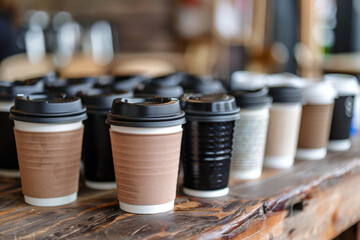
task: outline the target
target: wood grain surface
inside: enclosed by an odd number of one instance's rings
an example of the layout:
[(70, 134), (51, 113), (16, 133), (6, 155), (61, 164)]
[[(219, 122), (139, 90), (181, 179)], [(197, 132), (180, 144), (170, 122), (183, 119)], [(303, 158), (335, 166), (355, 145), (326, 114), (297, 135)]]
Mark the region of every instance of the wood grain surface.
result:
[(240, 181), (232, 180), (230, 185), (231, 189), (229, 196), (213, 199), (203, 199), (184, 196), (178, 191), (174, 212), (152, 215), (137, 215), (126, 213), (120, 210), (116, 198), (116, 191), (97, 191), (86, 188), (81, 180), (78, 200), (74, 203), (60, 207), (35, 207), (25, 204), (21, 190), (20, 180), (8, 179), (4, 178), (0, 179), (0, 239), (330, 239), (335, 237), (343, 231), (360, 220), (360, 139), (354, 139), (352, 148), (348, 151), (343, 153), (330, 153), (326, 159), (321, 161), (297, 161), (295, 166), (288, 170), (265, 170), (261, 179), (250, 181)]

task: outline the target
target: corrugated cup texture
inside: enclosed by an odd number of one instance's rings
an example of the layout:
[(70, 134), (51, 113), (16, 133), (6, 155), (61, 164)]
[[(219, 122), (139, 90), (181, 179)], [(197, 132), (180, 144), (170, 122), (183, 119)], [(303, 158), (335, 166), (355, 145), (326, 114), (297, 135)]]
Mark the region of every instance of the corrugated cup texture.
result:
[(182, 131), (170, 134), (148, 135), (121, 133), (110, 130), (112, 149), (118, 196), (118, 200), (124, 203), (136, 205), (154, 205), (167, 203), (175, 199), (176, 193), (177, 178), (180, 154)]
[(82, 146), (83, 128), (72, 131), (48, 133), (20, 131), (14, 128), (15, 136), (20, 169), (22, 188), (24, 195), (37, 198), (51, 198), (65, 196), (74, 193), (78, 191), (79, 174)]

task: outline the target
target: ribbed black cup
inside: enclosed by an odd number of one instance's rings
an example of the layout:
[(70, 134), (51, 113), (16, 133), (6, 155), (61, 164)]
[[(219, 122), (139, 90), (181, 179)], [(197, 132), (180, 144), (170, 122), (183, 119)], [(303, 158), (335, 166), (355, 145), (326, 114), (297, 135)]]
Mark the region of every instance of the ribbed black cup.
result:
[(184, 187), (199, 190), (216, 190), (225, 188), (228, 186), (230, 167), (230, 163), (232, 148), (234, 121), (222, 122), (206, 122), (188, 121), (184, 128), (184, 140), (182, 151), (182, 158), (184, 170)]
[(232, 153), (232, 145), (235, 120), (240, 117), (240, 110), (237, 106), (234, 97), (226, 94), (208, 94), (208, 95), (188, 93), (181, 98), (183, 108), (186, 114), (187, 123), (184, 126), (181, 160), (182, 160), (184, 172), (184, 188), (194, 190), (211, 191), (224, 189), (228, 187), (230, 168), (230, 161)]
[(106, 111), (102, 114), (99, 112), (88, 112), (88, 119), (84, 123), (84, 137), (83, 158), (85, 162), (84, 166), (85, 178), (87, 180), (97, 182), (115, 182), (114, 166), (113, 165), (111, 147), (109, 132), (109, 125), (105, 124), (106, 118)]

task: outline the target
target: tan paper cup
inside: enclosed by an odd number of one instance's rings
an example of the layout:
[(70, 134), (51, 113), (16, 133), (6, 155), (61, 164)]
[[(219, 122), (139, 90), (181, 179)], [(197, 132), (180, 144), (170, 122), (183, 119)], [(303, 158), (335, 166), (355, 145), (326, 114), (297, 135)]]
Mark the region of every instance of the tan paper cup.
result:
[(86, 119), (86, 110), (82, 105), (81, 100), (77, 97), (71, 97), (64, 95), (31, 94), (17, 97), (13, 106), (10, 111), (10, 119), (14, 120), (14, 132), (22, 186), (25, 202), (31, 205), (47, 207), (64, 205), (75, 201), (77, 197), (82, 147), (83, 129), (82, 121)]
[(15, 121), (15, 126), (14, 130), (17, 148), (22, 186), (25, 202), (31, 205), (38, 206), (58, 206), (74, 202), (77, 198), (81, 153), (83, 131), (82, 122), (63, 124), (44, 124)]
[(185, 123), (185, 114), (181, 111), (179, 101), (172, 98), (150, 97), (146, 98), (118, 98), (113, 101), (112, 107), (107, 116), (107, 121), (110, 125), (110, 133), (115, 175), (117, 187), (117, 195), (119, 202), (120, 209), (127, 212), (139, 214), (154, 214), (169, 211), (173, 209), (176, 192), (182, 135), (182, 124)]
[(296, 159), (311, 160), (318, 160), (322, 159), (326, 156), (329, 137), (335, 97), (336, 97), (336, 90), (328, 83), (321, 82), (309, 86), (303, 90), (304, 96), (306, 100), (307, 104), (303, 106), (302, 113), (298, 144), (298, 148), (296, 154)]
[(173, 209), (176, 195), (176, 189), (182, 132), (182, 126), (162, 128), (141, 128), (121, 127), (112, 125), (110, 131), (113, 154), (118, 196), (120, 208), (127, 212), (142, 214), (151, 214), (169, 211)]
[(265, 155), (265, 166), (272, 168), (281, 169), (289, 168), (293, 166), (296, 150), (298, 138), (299, 130), (302, 108), (301, 104), (280, 104), (274, 103), (270, 110), (269, 129), (268, 127), (267, 141)]

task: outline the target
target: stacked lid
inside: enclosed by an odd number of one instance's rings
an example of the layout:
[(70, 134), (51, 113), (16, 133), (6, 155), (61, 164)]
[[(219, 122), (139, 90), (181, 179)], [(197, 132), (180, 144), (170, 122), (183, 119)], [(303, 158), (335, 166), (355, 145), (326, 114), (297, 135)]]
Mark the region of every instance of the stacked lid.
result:
[(111, 77), (107, 77), (107, 79), (100, 79), (99, 83), (94, 85), (96, 86), (94, 87), (108, 87), (113, 89), (117, 91), (130, 91), (134, 90), (137, 86), (147, 80), (149, 80), (145, 77), (140, 75), (119, 75), (117, 76)]
[(97, 77), (87, 77), (85, 78), (75, 78), (61, 79), (57, 81), (50, 82), (45, 84), (45, 90), (51, 93), (65, 93), (69, 95), (75, 96), (78, 92), (91, 88), (97, 81)]
[(0, 101), (13, 101), (17, 95), (22, 94), (27, 94), (39, 92), (43, 92), (44, 86), (44, 84), (41, 80), (37, 79), (31, 79), (33, 80), (20, 81), (10, 82), (0, 81)]
[(110, 112), (108, 113), (107, 122), (112, 125), (132, 127), (168, 127), (180, 125), (185, 123), (185, 115), (181, 108), (178, 100), (174, 98), (150, 97), (146, 98), (121, 98), (115, 99), (112, 105)]
[(257, 108), (261, 108), (270, 106), (272, 102), (272, 98), (268, 96), (268, 89), (266, 88), (259, 88), (261, 89), (251, 90), (241, 90), (232, 92), (232, 94), (235, 98), (238, 106), (241, 108), (252, 109)]
[(233, 96), (225, 94), (203, 94), (189, 93), (184, 95), (181, 99), (182, 108), (186, 113), (186, 118), (190, 120), (205, 121), (213, 122), (232, 121), (237, 119), (241, 116), (239, 115), (240, 109), (236, 104), (235, 98)]
[(175, 73), (154, 78), (151, 79), (149, 84), (147, 85), (142, 89), (138, 91), (140, 97), (141, 96), (156, 96), (167, 97), (172, 98), (170, 97), (179, 98), (184, 92), (183, 87), (179, 85), (183, 82), (184, 74), (180, 72), (179, 73)]
[(269, 90), (269, 95), (273, 98), (273, 102), (276, 103), (304, 103), (305, 100), (302, 93), (302, 89), (297, 87), (279, 86), (277, 87), (270, 87)]
[(86, 108), (84, 108), (81, 101), (79, 97), (68, 96), (63, 94), (59, 95), (45, 94), (30, 94), (28, 95), (20, 96), (16, 97), (14, 105), (10, 111), (10, 118), (14, 120), (22, 121), (26, 122), (43, 123), (68, 123), (80, 121), (86, 119)]
[(207, 94), (220, 93), (225, 93), (226, 91), (221, 81), (213, 79), (209, 77), (203, 77), (201, 78), (196, 76), (190, 75), (188, 75), (186, 80), (183, 84), (183, 85), (185, 92), (191, 92)]
[(128, 91), (111, 91), (110, 89), (102, 88), (93, 88), (88, 90), (87, 90), (78, 94), (79, 97), (81, 97), (83, 103), (86, 107), (88, 111), (96, 110), (101, 111), (109, 111), (111, 108), (114, 99), (119, 98), (133, 97), (132, 96), (132, 92)]

